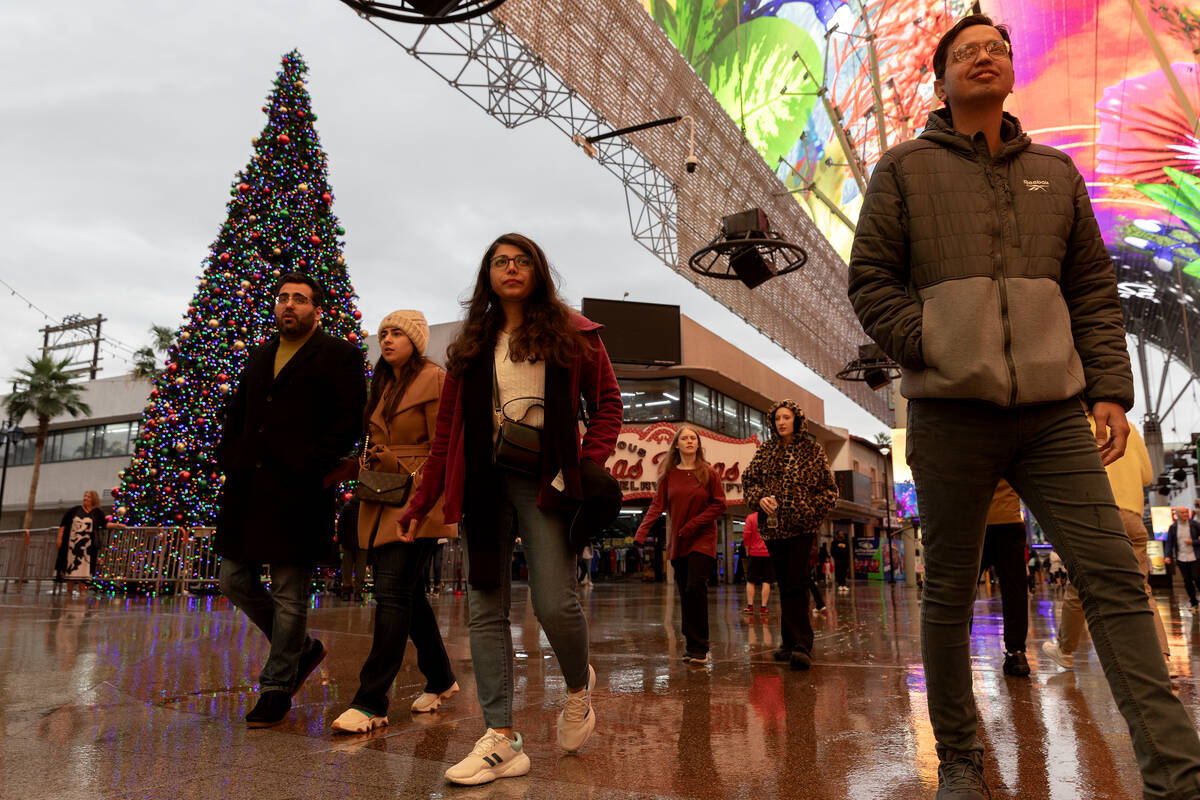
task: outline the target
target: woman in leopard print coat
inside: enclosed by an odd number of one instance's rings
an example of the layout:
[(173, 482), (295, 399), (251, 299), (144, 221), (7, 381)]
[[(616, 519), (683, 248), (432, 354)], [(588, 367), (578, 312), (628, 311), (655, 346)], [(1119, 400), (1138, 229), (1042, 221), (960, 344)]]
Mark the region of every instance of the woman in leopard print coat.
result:
[(776, 574), (781, 602), (781, 647), (774, 653), (776, 660), (789, 661), (792, 669), (807, 670), (811, 665), (814, 638), (808, 611), (809, 557), (821, 523), (838, 498), (838, 492), (823, 448), (807, 434), (807, 421), (800, 407), (791, 400), (781, 400), (769, 410), (773, 436), (760, 447), (743, 474), (743, 488), (746, 505), (753, 511), (761, 511), (759, 531), (769, 551)]

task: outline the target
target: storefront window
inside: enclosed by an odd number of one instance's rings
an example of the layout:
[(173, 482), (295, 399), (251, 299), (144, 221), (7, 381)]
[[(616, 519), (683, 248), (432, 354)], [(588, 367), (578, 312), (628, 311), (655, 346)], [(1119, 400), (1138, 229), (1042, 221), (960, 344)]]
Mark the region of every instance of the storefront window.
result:
[(689, 410), (688, 419), (698, 425), (713, 430), (717, 430), (718, 400), (718, 392), (702, 384), (689, 380), (688, 384), (689, 394)]
[(764, 442), (769, 436), (770, 430), (765, 413), (756, 409), (748, 409), (747, 423), (748, 432), (747, 437), (757, 434), (760, 442)]
[(766, 417), (764, 412), (740, 402), (703, 384), (689, 379), (687, 383), (687, 398), (688, 420), (698, 425), (734, 438), (748, 438), (757, 432), (761, 441), (766, 439)]
[(667, 379), (641, 380), (621, 379), (619, 383), (624, 409), (624, 422), (640, 422), (677, 421), (682, 419), (681, 378), (669, 378)]

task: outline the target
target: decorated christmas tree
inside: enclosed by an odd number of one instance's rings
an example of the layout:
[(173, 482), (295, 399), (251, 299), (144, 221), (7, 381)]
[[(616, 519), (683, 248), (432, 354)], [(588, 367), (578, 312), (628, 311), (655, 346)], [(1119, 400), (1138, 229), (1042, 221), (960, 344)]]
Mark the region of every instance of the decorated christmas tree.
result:
[(214, 459), (226, 410), (251, 349), (275, 334), (272, 291), (279, 276), (292, 271), (311, 274), (324, 288), (326, 301), (321, 325), (328, 334), (348, 340), (365, 350), (354, 293), (342, 253), (344, 230), (331, 211), (333, 195), (327, 180), (327, 161), (313, 124), (316, 119), (305, 85), (306, 66), (297, 50), (286, 54), (263, 112), (268, 116), (262, 132), (253, 140), (254, 156), (233, 181), (226, 220), (208, 254), (194, 294), (161, 373), (145, 405), (136, 449), (115, 496), (113, 520), (131, 526), (212, 525), (217, 517), (223, 478)]

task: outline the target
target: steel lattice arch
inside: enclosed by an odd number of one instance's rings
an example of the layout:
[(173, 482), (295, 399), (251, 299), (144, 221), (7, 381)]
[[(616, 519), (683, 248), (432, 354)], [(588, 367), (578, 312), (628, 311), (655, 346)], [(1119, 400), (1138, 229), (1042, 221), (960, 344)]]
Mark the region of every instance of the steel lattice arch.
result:
[[(598, 162), (624, 183), (631, 228), (635, 239), (669, 267), (709, 294), (880, 419), (890, 423), (892, 416), (886, 397), (861, 385), (837, 381), (837, 374), (866, 339), (847, 299), (847, 265), (788, 192), (783, 184), (637, 0), (508, 0), (490, 13), (456, 24), (425, 27), (366, 20), (509, 129), (543, 118), (563, 132), (568, 146), (572, 136), (590, 136), (678, 113), (694, 117), (700, 170), (687, 174), (688, 132), (683, 126), (661, 127), (595, 143)], [(688, 269), (689, 256), (711, 242), (723, 216), (752, 207), (766, 211), (774, 231), (809, 254), (804, 269), (751, 290), (737, 282), (709, 279)]]

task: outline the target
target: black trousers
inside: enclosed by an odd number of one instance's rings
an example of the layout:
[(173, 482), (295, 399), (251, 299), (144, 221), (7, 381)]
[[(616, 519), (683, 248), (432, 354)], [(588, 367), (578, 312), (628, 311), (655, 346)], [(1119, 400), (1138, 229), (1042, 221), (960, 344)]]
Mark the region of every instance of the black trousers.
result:
[(703, 657), (709, 650), (709, 631), (707, 587), (709, 577), (715, 564), (715, 558), (693, 551), (685, 556), (671, 560), (675, 580), (681, 599), (681, 624), (688, 654)]
[(819, 586), (819, 582), (818, 573), (810, 568), (809, 575), (809, 589), (813, 599), (814, 605), (817, 609), (824, 608), (826, 604)]
[(434, 539), (417, 539), (411, 543), (392, 543), (373, 549), (376, 606), (372, 647), (360, 672), (360, 685), (350, 706), (381, 716), (387, 713), (392, 685), (401, 667), (408, 639), (411, 638), (416, 649), (418, 668), (427, 680), (423, 691), (440, 694), (456, 681), (441, 636), (436, 617), (425, 595), (422, 578), (435, 545)]
[(1005, 651), (1009, 652), (1024, 651), (1028, 626), (1028, 595), (1025, 560), (1026, 531), (1023, 523), (1007, 523), (986, 526), (980, 569), (980, 577), (990, 566), (995, 568), (1001, 591)]
[(809, 576), (809, 562), (814, 534), (808, 533), (785, 538), (765, 540), (776, 574), (781, 605), (781, 648), (812, 654), (814, 636), (809, 615), (808, 601), (811, 583)]
[(844, 559), (834, 559), (835, 565), (835, 579), (837, 587), (843, 587), (847, 585), (847, 580), (849, 572), (850, 563), (849, 558)]
[(1186, 562), (1180, 561), (1175, 561), (1176, 565), (1183, 579), (1185, 591), (1186, 591), (1191, 605), (1196, 606), (1198, 602), (1197, 593), (1197, 580), (1200, 575), (1199, 562), (1195, 561)]

